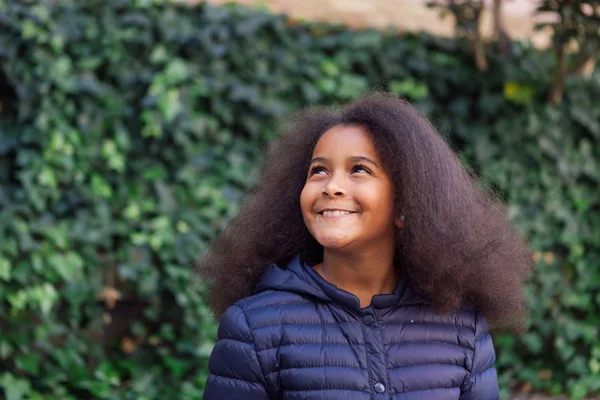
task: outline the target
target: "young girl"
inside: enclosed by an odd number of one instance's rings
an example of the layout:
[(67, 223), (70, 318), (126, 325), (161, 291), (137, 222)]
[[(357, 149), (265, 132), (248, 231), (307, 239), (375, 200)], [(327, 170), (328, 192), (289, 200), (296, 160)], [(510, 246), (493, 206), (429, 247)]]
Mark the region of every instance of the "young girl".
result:
[(313, 108), (298, 115), (295, 127), (274, 144), (264, 167), (262, 182), (233, 222), (198, 265), (200, 273), (212, 281), (211, 304), (220, 320), (218, 340), (210, 358), (204, 400), (331, 399), (361, 400), (374, 399), (412, 400), (423, 399), (498, 399), (498, 388), (494, 350), (486, 319), (498, 326), (519, 327), (525, 314), (522, 284), (530, 269), (530, 258), (525, 245), (513, 232), (498, 201), (475, 188), (473, 180), (435, 129), (408, 103), (386, 94), (373, 94), (359, 99), (339, 112)]

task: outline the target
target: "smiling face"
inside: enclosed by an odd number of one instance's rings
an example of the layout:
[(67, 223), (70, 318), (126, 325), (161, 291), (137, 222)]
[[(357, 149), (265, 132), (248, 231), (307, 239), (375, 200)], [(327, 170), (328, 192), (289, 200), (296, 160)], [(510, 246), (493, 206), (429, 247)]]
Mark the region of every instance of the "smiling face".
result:
[(312, 235), (325, 249), (363, 250), (393, 241), (394, 231), (394, 202), (393, 185), (374, 149), (371, 139), (365, 129), (359, 126), (345, 126), (339, 125), (330, 129), (321, 136), (314, 149), (306, 182), (300, 197), (301, 207), (305, 224)]

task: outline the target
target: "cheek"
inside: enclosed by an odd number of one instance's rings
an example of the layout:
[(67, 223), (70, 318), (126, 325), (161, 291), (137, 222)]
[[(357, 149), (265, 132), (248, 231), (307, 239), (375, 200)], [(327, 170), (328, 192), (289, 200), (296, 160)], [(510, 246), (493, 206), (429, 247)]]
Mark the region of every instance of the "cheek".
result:
[(310, 192), (310, 188), (305, 185), (300, 195), (300, 204), (302, 213), (305, 218), (306, 218), (307, 214), (309, 214), (312, 208), (312, 204)]
[(393, 216), (394, 212), (394, 196), (393, 192), (386, 187), (377, 186), (372, 188), (368, 192), (368, 199), (364, 198), (373, 208), (379, 218), (378, 219), (384, 220), (388, 220)]

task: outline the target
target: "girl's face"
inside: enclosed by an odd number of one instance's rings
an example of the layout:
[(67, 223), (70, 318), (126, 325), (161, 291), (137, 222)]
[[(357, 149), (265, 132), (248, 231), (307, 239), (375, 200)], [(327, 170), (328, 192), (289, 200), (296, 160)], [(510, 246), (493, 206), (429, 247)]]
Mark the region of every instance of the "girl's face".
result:
[(306, 182), (300, 197), (301, 207), (305, 224), (312, 235), (324, 248), (352, 250), (366, 250), (368, 246), (382, 244), (381, 240), (393, 240), (394, 230), (394, 195), (393, 185), (374, 149), (371, 139), (362, 126), (335, 126), (324, 133), (315, 146)]

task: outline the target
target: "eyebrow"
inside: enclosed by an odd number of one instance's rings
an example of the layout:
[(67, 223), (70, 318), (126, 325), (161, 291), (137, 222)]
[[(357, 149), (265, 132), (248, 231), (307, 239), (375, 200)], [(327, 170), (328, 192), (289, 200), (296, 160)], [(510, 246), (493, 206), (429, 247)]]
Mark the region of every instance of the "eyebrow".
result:
[[(379, 168), (379, 165), (374, 161), (367, 157), (363, 156), (352, 156), (347, 159), (353, 162), (364, 162), (372, 164), (377, 167)], [(329, 160), (328, 159), (323, 157), (316, 157), (311, 160), (311, 164), (314, 163), (318, 162), (325, 163)]]

